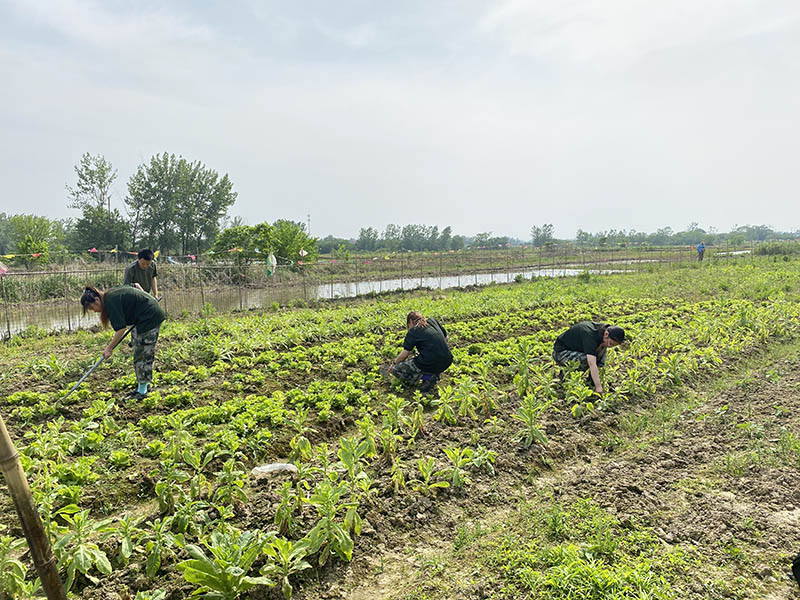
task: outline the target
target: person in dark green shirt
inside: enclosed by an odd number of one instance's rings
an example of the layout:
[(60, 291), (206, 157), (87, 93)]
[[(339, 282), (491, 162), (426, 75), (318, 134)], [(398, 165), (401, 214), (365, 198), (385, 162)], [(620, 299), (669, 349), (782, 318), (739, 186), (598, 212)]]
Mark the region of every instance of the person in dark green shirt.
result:
[(583, 321), (575, 324), (557, 338), (554, 344), (553, 359), (559, 365), (564, 366), (571, 362), (577, 362), (582, 371), (588, 370), (596, 393), (603, 394), (603, 389), (599, 374), (599, 367), (604, 367), (607, 348), (617, 346), (625, 340), (625, 332), (621, 327), (610, 325), (601, 322)]
[(146, 396), (152, 379), (155, 348), (161, 325), (165, 318), (164, 312), (156, 299), (142, 290), (127, 286), (121, 286), (102, 292), (93, 287), (86, 287), (81, 299), (84, 314), (89, 310), (100, 313), (101, 322), (106, 329), (110, 325), (116, 332), (102, 353), (104, 357), (109, 358), (128, 327), (136, 325), (132, 334), (134, 368), (137, 381), (137, 389), (129, 394), (129, 398), (141, 399)]
[(138, 252), (137, 259), (124, 270), (123, 285), (128, 285), (136, 287), (148, 293), (152, 293), (153, 297), (158, 297), (157, 267), (154, 261), (155, 256), (153, 251), (149, 249), (143, 249)]
[[(407, 385), (415, 385), (420, 382), (420, 391), (427, 392), (433, 389), (439, 379), (439, 375), (453, 363), (453, 357), (447, 342), (447, 333), (445, 329), (436, 319), (424, 317), (421, 313), (414, 311), (407, 314), (407, 331), (403, 344), (403, 349), (390, 366), (389, 371)], [(409, 358), (410, 352), (416, 348), (417, 352), (415, 357)]]

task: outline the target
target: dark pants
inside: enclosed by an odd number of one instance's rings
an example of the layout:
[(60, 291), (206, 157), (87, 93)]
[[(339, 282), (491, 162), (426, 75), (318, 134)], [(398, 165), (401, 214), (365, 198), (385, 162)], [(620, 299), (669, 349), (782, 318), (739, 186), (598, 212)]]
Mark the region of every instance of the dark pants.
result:
[[(571, 362), (575, 362), (579, 363), (581, 372), (589, 369), (587, 358), (587, 354), (581, 352), (568, 350), (557, 351), (554, 349), (553, 354), (553, 358), (556, 363), (561, 366), (565, 366)], [(606, 348), (601, 348), (597, 355), (597, 363), (598, 367), (603, 367), (605, 363), (606, 352)]]
[(396, 377), (407, 386), (416, 386), (419, 382), (421, 391), (427, 391), (435, 385), (439, 378), (439, 374), (433, 373), (425, 373), (417, 366), (413, 358), (408, 359), (395, 365), (391, 372)]

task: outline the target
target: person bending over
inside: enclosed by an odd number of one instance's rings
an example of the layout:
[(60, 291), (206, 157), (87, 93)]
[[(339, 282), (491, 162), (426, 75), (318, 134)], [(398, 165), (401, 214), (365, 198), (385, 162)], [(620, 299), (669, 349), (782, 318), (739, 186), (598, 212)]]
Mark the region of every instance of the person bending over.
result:
[(607, 349), (618, 345), (624, 341), (626, 332), (620, 327), (594, 321), (583, 321), (573, 325), (555, 340), (553, 352), (553, 359), (559, 366), (565, 366), (569, 363), (578, 363), (581, 371), (588, 370), (596, 393), (603, 394), (603, 389), (599, 374), (599, 368), (604, 367)]
[(102, 292), (93, 287), (86, 287), (80, 300), (84, 314), (89, 310), (99, 313), (104, 329), (110, 324), (115, 333), (103, 352), (104, 357), (109, 358), (115, 347), (123, 336), (128, 326), (136, 325), (132, 335), (134, 369), (137, 381), (137, 389), (128, 394), (127, 398), (140, 399), (147, 395), (149, 385), (152, 381), (155, 349), (161, 325), (165, 318), (165, 313), (155, 298), (142, 290), (128, 286), (120, 286)]
[[(403, 349), (390, 366), (390, 372), (404, 383), (411, 386), (420, 383), (420, 391), (427, 392), (433, 389), (439, 379), (439, 375), (453, 363), (453, 357), (447, 342), (447, 331), (436, 319), (424, 317), (421, 313), (414, 311), (407, 314), (407, 331), (403, 344)], [(409, 359), (410, 352), (416, 348), (417, 355)]]

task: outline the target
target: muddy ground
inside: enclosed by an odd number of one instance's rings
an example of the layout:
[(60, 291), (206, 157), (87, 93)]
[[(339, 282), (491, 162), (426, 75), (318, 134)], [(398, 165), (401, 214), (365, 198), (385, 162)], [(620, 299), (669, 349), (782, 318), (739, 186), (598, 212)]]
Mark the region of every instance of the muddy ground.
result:
[[(370, 525), (358, 541), (353, 562), (330, 570), (318, 582), (306, 581), (299, 598), (346, 598), (350, 600), (418, 598), (490, 598), (503, 579), (486, 572), (486, 585), (476, 586), (461, 575), (475, 570), (476, 565), (454, 550), (469, 530), (490, 538), (515, 510), (516, 498), (545, 493), (561, 503), (588, 497), (622, 522), (652, 529), (667, 548), (681, 548), (694, 558), (689, 572), (671, 584), (682, 598), (761, 598), (776, 600), (800, 597), (796, 583), (789, 578), (791, 558), (800, 551), (800, 448), (790, 448), (786, 439), (800, 435), (800, 360), (795, 355), (796, 346), (786, 346), (763, 358), (751, 358), (720, 379), (703, 382), (659, 405), (626, 407), (618, 413), (584, 419), (573, 432), (567, 423), (549, 423), (551, 432), (562, 424), (566, 430), (557, 443), (527, 451), (507, 438), (483, 432), (480, 441), (496, 450), (505, 447), (496, 460), (497, 476), (477, 475), (467, 493), (433, 501), (401, 499), (387, 503), (385, 510), (368, 514)], [(437, 446), (465, 439), (457, 427), (443, 427), (429, 434)], [(427, 442), (421, 441), (418, 454), (424, 454)]]

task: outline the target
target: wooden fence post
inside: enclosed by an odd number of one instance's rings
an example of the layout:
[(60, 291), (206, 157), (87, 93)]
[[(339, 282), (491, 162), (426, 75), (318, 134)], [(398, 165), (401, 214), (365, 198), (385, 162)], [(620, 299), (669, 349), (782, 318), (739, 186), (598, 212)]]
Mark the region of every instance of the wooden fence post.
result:
[(0, 417), (0, 470), (3, 474), (19, 517), (24, 535), (30, 549), (32, 560), (39, 576), (43, 590), (49, 600), (66, 600), (66, 594), (59, 575), (57, 563), (32, 496), (26, 477), (19, 460), (19, 455), (11, 439), (1, 415)]

